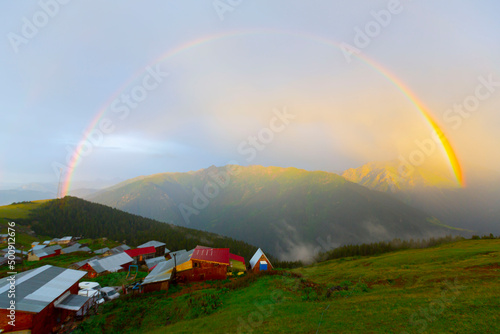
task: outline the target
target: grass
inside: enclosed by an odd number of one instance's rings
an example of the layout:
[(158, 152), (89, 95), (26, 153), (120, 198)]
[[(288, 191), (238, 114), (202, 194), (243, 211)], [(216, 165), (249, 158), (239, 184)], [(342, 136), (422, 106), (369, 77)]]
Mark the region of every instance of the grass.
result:
[(12, 220), (26, 218), (28, 218), (29, 212), (34, 209), (38, 207), (42, 204), (47, 202), (51, 200), (38, 200), (36, 201), (26, 202), (7, 205), (5, 206), (0, 206), (0, 218), (4, 218)]
[[(83, 328), (85, 333), (166, 333), (395, 333), (493, 333), (500, 320), (498, 312), (500, 305), (500, 239), (490, 240), (466, 240), (430, 248), (399, 251), (378, 256), (338, 259), (269, 276), (250, 275), (202, 290), (184, 294), (175, 292), (174, 298), (163, 293), (147, 294), (134, 298), (124, 298), (105, 306), (102, 313), (87, 320)], [(328, 292), (329, 287), (348, 286), (347, 290)], [(128, 321), (126, 325), (121, 324), (124, 319)]]

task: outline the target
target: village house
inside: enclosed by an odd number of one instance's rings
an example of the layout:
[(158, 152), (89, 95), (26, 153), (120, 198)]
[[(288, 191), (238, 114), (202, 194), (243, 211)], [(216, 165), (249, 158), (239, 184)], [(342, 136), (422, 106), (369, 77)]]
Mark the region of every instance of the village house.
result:
[(74, 263), (69, 266), (70, 269), (74, 269), (77, 270), (79, 269), (86, 264), (91, 261), (96, 260), (101, 258), (98, 256), (94, 256), (94, 257)]
[(54, 245), (52, 246), (44, 247), (40, 249), (34, 249), (37, 247), (36, 245), (33, 249), (28, 252), (28, 261), (38, 261), (43, 259), (60, 255), (62, 247), (58, 245)]
[(82, 247), (82, 245), (78, 243), (74, 243), (74, 244), (61, 250), (61, 254), (67, 254), (75, 252), (91, 252), (90, 248), (89, 248), (85, 246)]
[(149, 259), (154, 257), (156, 253), (156, 249), (152, 246), (148, 246), (150, 247), (131, 249), (129, 250), (125, 250), (126, 255), (127, 254), (134, 259), (134, 260), (133, 264), (137, 264), (140, 265), (145, 264), (145, 259)]
[(255, 272), (272, 270), (273, 268), (272, 264), (271, 263), (262, 250), (259, 248), (251, 259), (250, 262), (250, 266), (252, 271)]
[(96, 254), (106, 256), (111, 255), (110, 248), (106, 247), (102, 248), (94, 251), (93, 253)]
[(232, 254), (230, 252), (229, 257), (229, 269), (232, 271), (237, 271), (242, 272), (246, 271), (245, 260), (244, 258), (238, 255)]
[(103, 274), (125, 270), (128, 270), (128, 267), (132, 264), (133, 260), (128, 254), (124, 253), (117, 254), (98, 259), (92, 260), (81, 266), (80, 270), (84, 270), (87, 271), (87, 275), (92, 278)]
[(190, 267), (190, 260), (193, 253), (194, 249), (189, 252), (185, 250), (169, 253), (171, 254), (175, 254), (175, 257), (167, 261), (163, 261), (158, 263), (151, 271), (148, 276), (143, 280), (142, 286), (143, 292), (148, 292), (164, 290), (168, 290), (169, 286), (169, 281), (171, 277), (173, 269), (177, 263), (177, 270), (184, 267)]
[(28, 333), (37, 334), (50, 333), (61, 325), (67, 318), (86, 313), (91, 304), (91, 298), (78, 295), (78, 284), (85, 272), (47, 265), (23, 272), (15, 276), (15, 326), (9, 325), (11, 311), (9, 309), (11, 300), (8, 296), (11, 290), (11, 282), (8, 277), (0, 279), (0, 327), (4, 332)]
[(56, 243), (60, 245), (66, 245), (72, 242), (73, 241), (73, 237), (71, 236), (65, 236), (65, 237), (58, 239)]
[(165, 257), (164, 256), (160, 256), (155, 258), (147, 259), (145, 261), (147, 267), (150, 272), (157, 264), (161, 262), (165, 262), (167, 261)]
[(127, 250), (131, 249), (128, 245), (124, 244), (123, 244), (109, 250), (109, 255), (112, 255), (121, 253)]
[(143, 248), (152, 246), (155, 248), (156, 252), (155, 257), (165, 256), (164, 255), (169, 252), (171, 252), (166, 248), (166, 244), (158, 241), (152, 240), (154, 241), (149, 241), (143, 244), (138, 246), (137, 248)]
[(10, 236), (7, 234), (0, 234), (0, 243), (4, 243), (7, 242), (7, 238)]

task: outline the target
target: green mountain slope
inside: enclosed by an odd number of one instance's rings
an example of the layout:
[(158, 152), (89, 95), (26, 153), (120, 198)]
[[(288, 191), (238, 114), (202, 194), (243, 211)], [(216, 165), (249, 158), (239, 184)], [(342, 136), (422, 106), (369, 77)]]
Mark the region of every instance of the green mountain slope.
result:
[(284, 259), (290, 260), (310, 258), (316, 251), (335, 247), (341, 244), (369, 242), (399, 238), (423, 238), (450, 233), (450, 229), (433, 224), (430, 216), (391, 197), (347, 181), (339, 175), (325, 172), (312, 172), (291, 168), (253, 166), (245, 167), (236, 166), (212, 167), (207, 169), (186, 173), (166, 173), (132, 179), (96, 194), (90, 200), (137, 214), (163, 221), (222, 234), (254, 244)]

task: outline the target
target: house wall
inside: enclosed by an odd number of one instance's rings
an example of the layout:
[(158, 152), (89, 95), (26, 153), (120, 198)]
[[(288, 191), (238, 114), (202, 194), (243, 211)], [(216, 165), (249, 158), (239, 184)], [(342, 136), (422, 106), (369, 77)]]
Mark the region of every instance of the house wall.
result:
[[(74, 312), (62, 309), (56, 309), (53, 302), (38, 313), (33, 313), (21, 311), (16, 311), (16, 316), (15, 327), (8, 325), (9, 318), (6, 317), (10, 311), (5, 309), (0, 309), (0, 327), (6, 331), (4, 332), (27, 330), (31, 329), (31, 334), (40, 334), (51, 333), (54, 327), (56, 327), (61, 323), (69, 316), (73, 316)], [(62, 295), (68, 291), (73, 294), (78, 294), (78, 282), (77, 282), (63, 293), (61, 295)], [(53, 300), (55, 301), (60, 296), (58, 296)]]
[(81, 267), (80, 270), (84, 270), (87, 271), (87, 276), (91, 278), (93, 278), (97, 276), (97, 272), (87, 263)]
[(33, 318), (34, 314), (29, 312), (17, 311), (16, 309), (15, 318), (15, 327), (9, 325), (8, 323), (10, 319), (6, 317), (10, 314), (10, 311), (6, 309), (0, 309), (0, 329), (4, 329), (6, 333), (7, 332), (15, 330), (17, 331), (21, 330), (32, 329)]
[(163, 291), (168, 291), (169, 285), (169, 281), (167, 280), (168, 281), (157, 282), (149, 284), (143, 286), (143, 292), (147, 293), (148, 292), (158, 291), (165, 290)]
[(166, 246), (158, 246), (160, 247), (155, 247), (156, 251), (154, 258), (155, 257), (163, 256), (165, 254), (165, 250)]
[(222, 280), (227, 278), (227, 265), (213, 263), (195, 260), (191, 260), (192, 264), (192, 268), (187, 270), (181, 271), (177, 267), (177, 275), (181, 281), (193, 281), (216, 280)]
[(266, 258), (264, 255), (262, 255), (257, 262), (252, 270), (254, 273), (260, 272), (260, 261), (266, 261), (268, 266), (268, 271), (273, 269), (271, 268), (273, 268), (271, 264)]

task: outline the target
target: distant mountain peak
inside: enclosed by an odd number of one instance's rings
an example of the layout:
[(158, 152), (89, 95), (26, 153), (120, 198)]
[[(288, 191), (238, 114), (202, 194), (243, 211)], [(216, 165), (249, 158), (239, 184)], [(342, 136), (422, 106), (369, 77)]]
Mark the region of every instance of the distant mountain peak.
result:
[(343, 172), (342, 176), (350, 181), (367, 187), (374, 190), (388, 192), (386, 191), (394, 192), (430, 188), (451, 189), (459, 187), (457, 183), (450, 174), (440, 169), (427, 166), (414, 167), (410, 175), (403, 175), (399, 170), (400, 166), (400, 162), (395, 160), (384, 162), (371, 162), (357, 168), (351, 168)]

